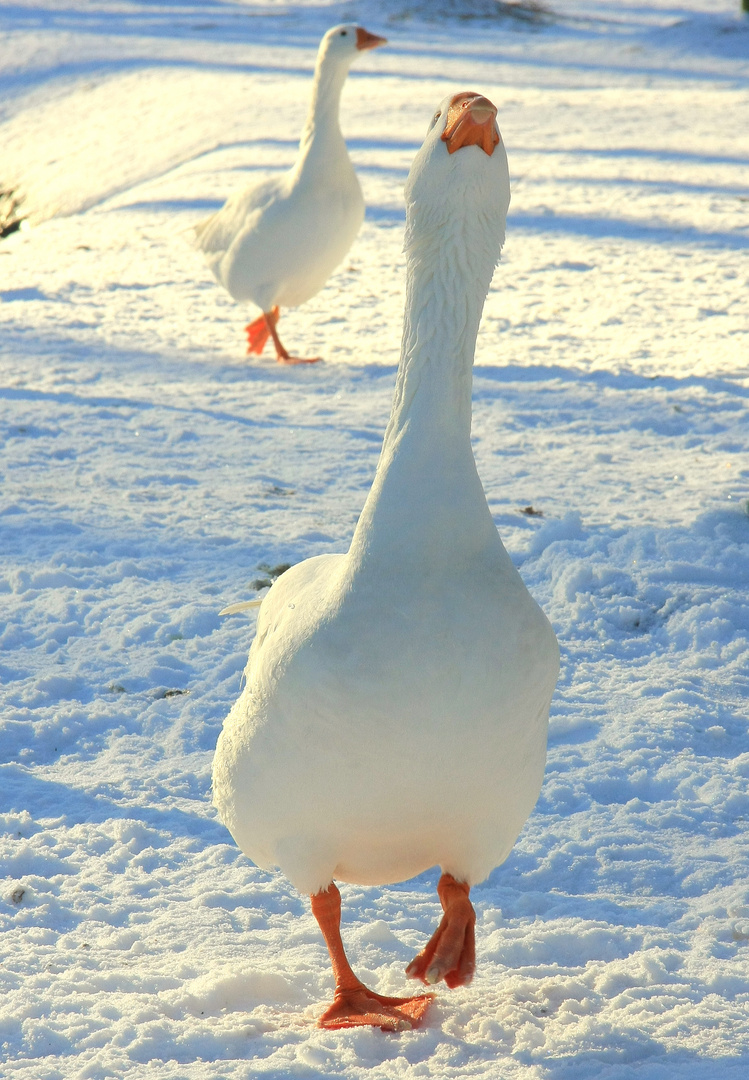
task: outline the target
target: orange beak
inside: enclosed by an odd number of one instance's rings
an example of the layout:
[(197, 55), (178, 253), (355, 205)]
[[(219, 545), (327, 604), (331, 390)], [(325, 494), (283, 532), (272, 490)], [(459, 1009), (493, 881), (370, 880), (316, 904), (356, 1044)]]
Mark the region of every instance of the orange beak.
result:
[(357, 37), (356, 47), (360, 50), (372, 49), (387, 43), (387, 39), (370, 33), (361, 27), (357, 27), (356, 31)]
[(452, 99), (448, 109), (447, 122), (441, 138), (446, 144), (450, 155), (465, 146), (478, 145), (490, 157), (500, 141), (500, 136), (496, 121), (497, 109), (487, 98), (475, 93), (466, 92), (455, 95)]

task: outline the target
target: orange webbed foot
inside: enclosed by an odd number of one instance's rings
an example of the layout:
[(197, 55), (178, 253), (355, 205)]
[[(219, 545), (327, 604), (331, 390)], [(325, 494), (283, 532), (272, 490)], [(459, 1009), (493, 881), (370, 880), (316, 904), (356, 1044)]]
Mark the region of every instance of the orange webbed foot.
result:
[(282, 364), (290, 365), (311, 364), (321, 361), (321, 357), (304, 358), (300, 357), (292, 356), (287, 353), (286, 355), (277, 354), (277, 361)]
[(360, 1026), (378, 1027), (385, 1031), (411, 1030), (420, 1026), (434, 995), (424, 994), (410, 998), (390, 997), (380, 995), (360, 984), (355, 988), (337, 991), (334, 1002), (319, 1019), (318, 1026), (329, 1029), (336, 1029)]
[(281, 341), (276, 328), (280, 313), (278, 307), (274, 307), (271, 312), (264, 316), (267, 326), (268, 334), (272, 337), (276, 351), (277, 362), (288, 365), (310, 364), (319, 362), (322, 358), (320, 357), (313, 357), (309, 358), (293, 356), (288, 352)]
[(443, 979), (449, 988), (470, 984), (475, 968), (475, 912), (469, 898), (469, 885), (456, 881), (450, 874), (443, 874), (438, 884), (438, 892), (444, 912), (441, 922), (427, 945), (406, 968), (406, 975), (431, 986)]
[(311, 896), (312, 911), (320, 927), (331, 957), (336, 988), (334, 1001), (319, 1019), (318, 1026), (329, 1029), (347, 1028), (361, 1026), (379, 1027), (384, 1031), (410, 1030), (419, 1026), (433, 998), (433, 994), (424, 994), (409, 998), (386, 997), (369, 990), (354, 974), (347, 960), (340, 933), (341, 899), (337, 887), (331, 882), (327, 889), (322, 889)]
[(274, 327), (280, 315), (280, 309), (275, 305), (269, 313), (263, 313), (255, 320), (245, 327), (248, 343), (247, 354), (261, 354), (271, 334), (270, 319)]

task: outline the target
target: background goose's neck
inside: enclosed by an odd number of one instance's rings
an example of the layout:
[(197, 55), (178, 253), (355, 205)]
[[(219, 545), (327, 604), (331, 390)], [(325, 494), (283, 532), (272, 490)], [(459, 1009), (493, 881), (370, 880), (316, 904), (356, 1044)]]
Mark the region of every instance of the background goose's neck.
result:
[(300, 144), (302, 152), (311, 141), (324, 137), (336, 137), (342, 141), (339, 123), (339, 109), (341, 93), (349, 70), (345, 63), (332, 63), (318, 57), (313, 83), (310, 105)]

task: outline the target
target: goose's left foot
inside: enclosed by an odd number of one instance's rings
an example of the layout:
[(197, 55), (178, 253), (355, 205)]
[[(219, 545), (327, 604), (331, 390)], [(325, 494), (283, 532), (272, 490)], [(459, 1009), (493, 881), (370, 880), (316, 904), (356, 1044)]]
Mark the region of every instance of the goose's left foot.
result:
[(274, 306), (269, 313), (264, 313), (245, 327), (248, 343), (247, 354), (261, 355), (271, 333), (270, 328), (270, 321), (277, 322), (280, 313), (278, 307)]
[(346, 957), (340, 933), (341, 898), (337, 887), (332, 882), (329, 887), (311, 896), (312, 911), (318, 922), (331, 958), (336, 988), (334, 1001), (317, 1021), (320, 1027), (332, 1029), (360, 1026), (370, 1026), (392, 1031), (412, 1029), (419, 1026), (433, 998), (433, 994), (425, 994), (410, 998), (388, 997), (380, 995), (364, 986), (353, 973)]
[(449, 988), (468, 984), (472, 979), (475, 968), (475, 912), (469, 898), (469, 885), (459, 882), (448, 874), (442, 874), (437, 889), (444, 913), (442, 920), (424, 950), (416, 956), (406, 969), (407, 976), (418, 979), (431, 986), (443, 979)]

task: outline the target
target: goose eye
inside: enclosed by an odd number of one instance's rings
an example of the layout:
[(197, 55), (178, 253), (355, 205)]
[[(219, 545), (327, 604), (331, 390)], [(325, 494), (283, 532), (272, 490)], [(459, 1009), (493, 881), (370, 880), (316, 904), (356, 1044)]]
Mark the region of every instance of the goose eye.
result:
[(428, 132), (431, 132), (434, 128), (437, 122), (442, 115), (442, 111), (438, 110), (433, 117), (429, 124), (428, 128)]
[(344, 30), (343, 29), (340, 33), (340, 36), (348, 36), (348, 31)]

